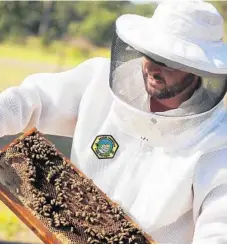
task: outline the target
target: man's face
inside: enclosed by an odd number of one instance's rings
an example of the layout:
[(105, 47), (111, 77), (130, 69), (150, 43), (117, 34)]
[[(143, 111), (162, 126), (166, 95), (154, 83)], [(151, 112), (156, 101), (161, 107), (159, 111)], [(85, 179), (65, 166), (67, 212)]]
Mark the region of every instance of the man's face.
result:
[(146, 57), (143, 58), (142, 68), (143, 76), (145, 84), (146, 89), (149, 95), (154, 98), (161, 99), (168, 99), (172, 98), (181, 93), (187, 88), (191, 85), (194, 80), (194, 75), (178, 70), (166, 67), (157, 63)]

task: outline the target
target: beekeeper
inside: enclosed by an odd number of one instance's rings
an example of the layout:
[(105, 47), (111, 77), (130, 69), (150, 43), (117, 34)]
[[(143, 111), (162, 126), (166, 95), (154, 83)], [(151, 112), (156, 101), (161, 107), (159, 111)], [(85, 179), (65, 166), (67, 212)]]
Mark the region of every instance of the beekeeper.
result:
[(227, 45), (223, 43), (223, 19), (216, 9), (209, 3), (198, 1), (166, 1), (158, 6), (152, 18), (147, 18), (136, 15), (124, 15), (117, 19), (110, 60), (103, 58), (89, 59), (74, 69), (59, 73), (47, 73), (31, 75), (18, 87), (11, 87), (0, 94), (0, 136), (15, 134), (36, 126), (43, 133), (74, 137), (71, 156), (71, 160), (112, 199), (120, 204), (129, 215), (158, 243), (227, 243), (227, 117), (224, 99), (227, 87), (226, 79), (227, 69)]

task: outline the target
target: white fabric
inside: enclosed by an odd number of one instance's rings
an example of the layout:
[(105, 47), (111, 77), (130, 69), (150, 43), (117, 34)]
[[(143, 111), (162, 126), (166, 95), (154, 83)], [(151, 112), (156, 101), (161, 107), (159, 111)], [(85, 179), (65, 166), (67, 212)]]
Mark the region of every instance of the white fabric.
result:
[[(53, 74), (38, 74), (30, 76), (18, 87), (10, 88), (0, 94), (0, 136), (17, 133), (27, 127), (35, 126), (44, 133), (72, 136), (74, 130), (74, 137), (71, 156), (72, 161), (100, 187), (111, 198), (120, 204), (135, 221), (158, 242), (166, 243), (219, 242), (227, 243), (226, 225), (227, 221), (227, 144), (227, 119), (226, 110), (222, 101), (214, 108), (208, 112), (209, 118), (204, 121), (203, 113), (184, 118), (192, 121), (200, 118), (198, 125), (192, 127), (191, 134), (185, 132), (181, 129), (178, 134), (174, 134), (175, 125), (184, 117), (168, 117), (142, 112), (130, 106), (118, 98), (108, 86), (110, 64), (108, 59), (96, 58), (87, 61), (71, 71)], [(114, 158), (102, 160), (97, 158), (91, 148), (96, 135), (111, 134), (119, 144), (119, 148)], [(156, 123), (152, 123), (151, 119), (155, 119)], [(165, 132), (165, 138), (160, 132)], [(167, 129), (173, 129), (169, 133)]]
[(137, 15), (133, 15), (129, 14), (120, 16), (116, 23), (116, 31), (118, 35), (122, 40), (141, 52), (152, 57), (153, 54), (160, 56), (168, 60), (182, 64), (182, 65), (215, 74), (227, 74), (227, 45), (221, 40), (223, 37), (223, 19), (216, 9), (209, 3), (201, 1), (164, 1), (159, 4), (152, 18), (147, 18)]
[[(4, 135), (15, 134), (21, 131), (35, 126), (45, 132), (53, 134), (68, 136), (72, 136), (74, 131), (79, 104), (81, 97), (89, 83), (99, 70), (99, 64), (90, 60), (80, 65), (75, 69), (70, 70), (66, 72), (55, 74), (51, 74), (45, 73), (32, 75), (27, 78), (20, 87), (12, 87), (2, 92), (0, 98), (0, 136)], [(91, 69), (91, 66), (93, 70), (92, 73), (88, 72), (83, 75), (82, 81), (79, 74), (87, 69)]]

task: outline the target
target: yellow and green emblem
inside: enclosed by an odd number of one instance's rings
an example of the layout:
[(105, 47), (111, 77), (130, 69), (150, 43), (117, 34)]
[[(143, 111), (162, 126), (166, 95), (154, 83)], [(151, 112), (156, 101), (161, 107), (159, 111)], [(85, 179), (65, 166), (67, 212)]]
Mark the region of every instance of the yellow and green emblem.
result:
[(96, 137), (91, 147), (96, 156), (100, 159), (110, 159), (114, 157), (117, 151), (119, 146), (115, 139), (110, 135), (100, 135)]

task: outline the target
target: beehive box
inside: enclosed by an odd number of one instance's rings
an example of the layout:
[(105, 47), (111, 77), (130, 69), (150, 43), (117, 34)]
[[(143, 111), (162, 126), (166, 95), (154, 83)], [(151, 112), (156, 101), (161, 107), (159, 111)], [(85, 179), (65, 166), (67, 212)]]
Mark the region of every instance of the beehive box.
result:
[(45, 139), (43, 135), (35, 129), (34, 129), (15, 140), (0, 152), (0, 199), (29, 227), (46, 243), (134, 243), (155, 243), (150, 237), (139, 229), (137, 225), (131, 220), (117, 204), (113, 202), (88, 178), (57, 150), (53, 144)]

